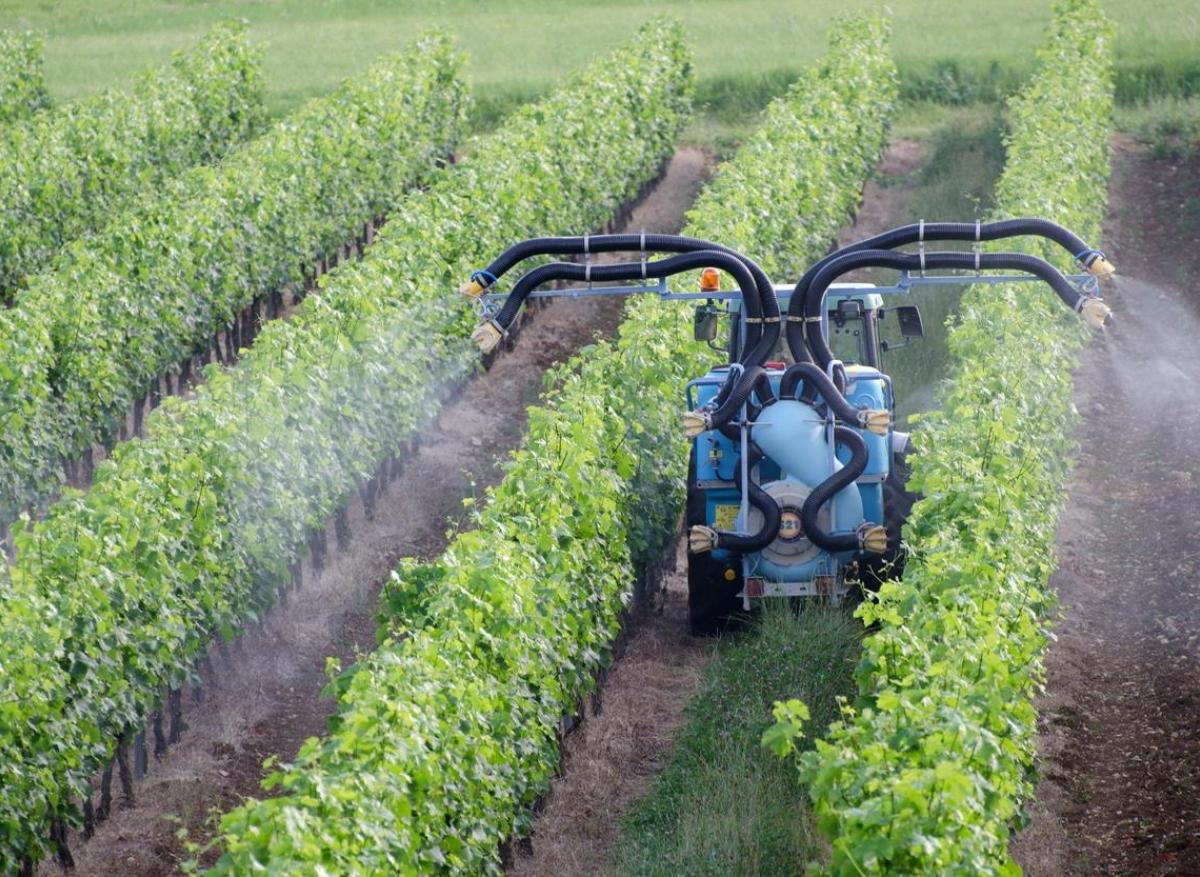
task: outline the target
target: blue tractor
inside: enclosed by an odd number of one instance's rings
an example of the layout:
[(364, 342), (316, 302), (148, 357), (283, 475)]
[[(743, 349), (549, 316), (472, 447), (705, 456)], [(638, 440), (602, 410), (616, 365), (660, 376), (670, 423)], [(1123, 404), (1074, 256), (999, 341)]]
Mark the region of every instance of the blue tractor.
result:
[[(718, 633), (756, 598), (766, 596), (842, 598), (852, 586), (872, 587), (903, 570), (901, 530), (912, 501), (904, 486), (908, 435), (895, 428), (895, 395), (882, 359), (886, 351), (923, 335), (920, 313), (912, 303), (885, 308), (885, 299), (924, 285), (1042, 281), (1094, 327), (1104, 326), (1111, 312), (1097, 295), (1098, 281), (1114, 272), (1106, 257), (1067, 229), (1043, 219), (1016, 219), (987, 223), (914, 223), (838, 249), (809, 268), (793, 287), (776, 287), (751, 258), (714, 242), (672, 235), (628, 234), (530, 239), (509, 249), (460, 289), (478, 302), (481, 321), (472, 338), (487, 356), (506, 338), (524, 302), (531, 298), (651, 293), (670, 299), (696, 299), (695, 336), (727, 354), (728, 362), (687, 383), (684, 428), (691, 440), (687, 498), (689, 621), (696, 634)], [(1023, 253), (982, 252), (982, 242), (1036, 235), (1067, 249), (1084, 271), (1067, 277), (1043, 259)], [(506, 295), (494, 291), (499, 278), (523, 260), (550, 255), (583, 256), (583, 262), (549, 262), (526, 272)], [(899, 270), (899, 280), (892, 286), (837, 282), (850, 272), (870, 266)], [(700, 270), (700, 291), (670, 291), (669, 277)], [(638, 261), (593, 263), (591, 255), (614, 252), (641, 253)], [(930, 251), (926, 245), (943, 240), (972, 242), (971, 251)], [(584, 283), (572, 288), (540, 289), (554, 280)], [(895, 322), (894, 341), (883, 341), (881, 327)], [(728, 335), (718, 344), (720, 319), (729, 321)], [(733, 281), (732, 288), (721, 289), (721, 272)], [(647, 253), (672, 255), (650, 260)]]

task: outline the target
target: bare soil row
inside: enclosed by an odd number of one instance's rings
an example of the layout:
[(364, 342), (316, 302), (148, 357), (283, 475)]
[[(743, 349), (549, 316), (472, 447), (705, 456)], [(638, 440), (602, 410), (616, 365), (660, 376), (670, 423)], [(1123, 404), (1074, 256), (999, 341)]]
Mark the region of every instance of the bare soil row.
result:
[(1058, 569), (1054, 581), (1064, 612), (1047, 655), (1047, 686), (1039, 702), (1040, 781), (1031, 824), (1013, 843), (1013, 853), (1028, 875), (1200, 875), (1200, 457), (1195, 444), (1200, 431), (1200, 301), (1194, 283), (1200, 268), (1200, 161), (1159, 161), (1128, 138), (1117, 137), (1104, 244), (1119, 273), (1107, 297), (1114, 308), (1114, 324), (1105, 337), (1091, 343), (1075, 373), (1075, 404), (1081, 415), (1078, 459), (1057, 536)]

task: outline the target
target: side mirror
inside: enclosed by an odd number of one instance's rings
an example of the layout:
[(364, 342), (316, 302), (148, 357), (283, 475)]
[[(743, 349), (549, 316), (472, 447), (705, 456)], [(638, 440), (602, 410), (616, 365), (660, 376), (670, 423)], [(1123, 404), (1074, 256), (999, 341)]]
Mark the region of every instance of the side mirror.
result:
[(895, 308), (901, 334), (905, 338), (920, 338), (924, 337), (923, 323), (919, 309), (916, 305), (903, 305)]
[(909, 345), (913, 341), (924, 337), (923, 324), (919, 309), (916, 305), (903, 305), (880, 312), (881, 318), (886, 312), (895, 311), (902, 338), (894, 341), (880, 340), (880, 348), (882, 352), (898, 350)]
[(836, 325), (840, 328), (844, 326), (847, 321), (862, 319), (864, 313), (863, 304), (860, 300), (854, 299), (844, 299), (838, 302), (836, 310), (832, 312)]
[(716, 339), (718, 330), (718, 320), (719, 310), (710, 303), (697, 306), (695, 310), (693, 333), (695, 341), (711, 342)]

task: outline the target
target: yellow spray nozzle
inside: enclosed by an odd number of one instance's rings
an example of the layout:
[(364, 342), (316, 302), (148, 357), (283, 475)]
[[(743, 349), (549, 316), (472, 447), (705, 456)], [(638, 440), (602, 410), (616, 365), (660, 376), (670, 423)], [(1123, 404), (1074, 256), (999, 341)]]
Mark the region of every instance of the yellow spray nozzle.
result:
[(1112, 309), (1101, 300), (1096, 298), (1089, 298), (1084, 301), (1080, 308), (1080, 312), (1089, 327), (1099, 330), (1104, 328), (1111, 320)]
[(863, 550), (877, 554), (882, 554), (886, 551), (888, 542), (887, 531), (882, 525), (865, 523), (859, 527), (857, 534), (858, 540)]
[(688, 540), (688, 553), (697, 554), (709, 552), (717, 546), (718, 534), (714, 529), (704, 525), (694, 525), (689, 529)]
[(707, 413), (701, 410), (684, 412), (682, 419), (684, 430), (687, 437), (692, 438), (697, 436), (711, 428), (711, 425)]
[(504, 334), (494, 321), (488, 320), (477, 326), (471, 336), (471, 340), (475, 344), (482, 354), (486, 355), (494, 351), (502, 339)]
[(875, 435), (887, 436), (890, 426), (890, 413), (884, 409), (864, 409), (859, 412), (859, 425)]
[(1100, 279), (1108, 279), (1116, 273), (1115, 266), (1102, 255), (1097, 255), (1087, 266), (1088, 272)]
[(477, 298), (483, 294), (485, 287), (476, 280), (472, 279), (462, 284), (458, 288), (459, 293), (470, 298)]

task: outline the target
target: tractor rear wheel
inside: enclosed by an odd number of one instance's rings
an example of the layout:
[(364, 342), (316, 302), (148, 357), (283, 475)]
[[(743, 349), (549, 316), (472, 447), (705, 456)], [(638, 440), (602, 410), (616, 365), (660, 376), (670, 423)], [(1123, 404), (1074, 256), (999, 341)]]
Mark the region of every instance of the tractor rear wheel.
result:
[[(738, 595), (742, 587), (741, 574), (736, 565), (718, 561), (710, 553), (688, 554), (688, 619), (691, 633), (696, 636), (716, 636), (728, 629), (743, 605)], [(689, 460), (688, 488), (685, 524), (688, 529), (695, 524), (707, 525), (705, 494), (695, 487), (696, 473), (695, 449), (693, 445)], [(725, 578), (726, 572), (732, 568), (736, 574), (732, 581)]]

